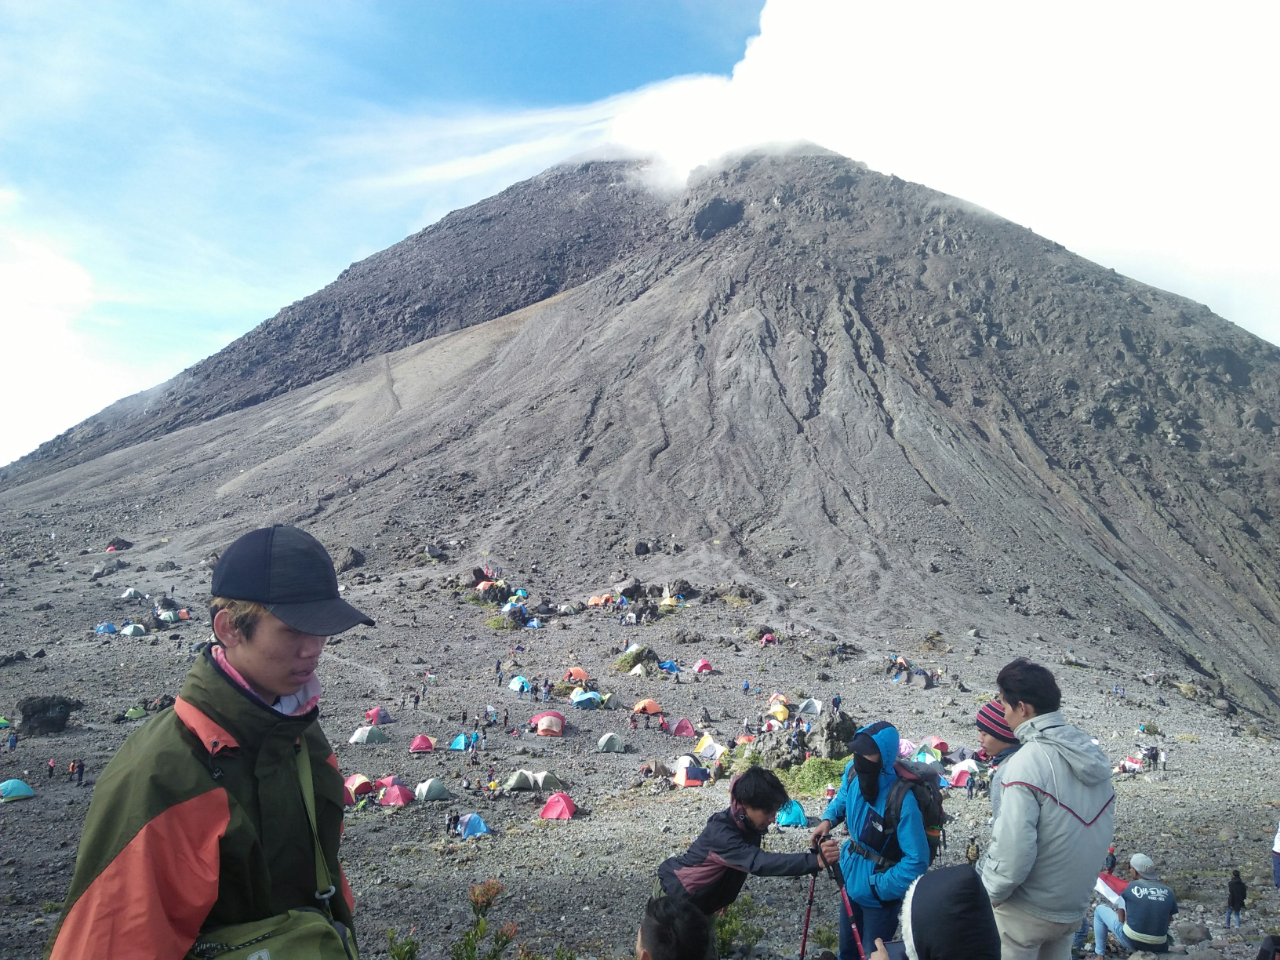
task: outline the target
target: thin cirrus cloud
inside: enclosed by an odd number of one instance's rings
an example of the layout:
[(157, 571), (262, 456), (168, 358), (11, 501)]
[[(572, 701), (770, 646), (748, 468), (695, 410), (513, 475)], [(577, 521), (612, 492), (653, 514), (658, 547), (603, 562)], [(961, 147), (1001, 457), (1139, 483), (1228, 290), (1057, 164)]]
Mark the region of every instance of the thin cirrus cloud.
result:
[[(40, 301), (39, 288), (24, 296), (24, 324), (37, 327), (45, 309), (67, 352), (110, 363), (113, 373), (84, 405), (99, 405), (177, 371), (328, 280), (346, 265), (564, 158), (621, 153), (654, 157), (661, 182), (678, 185), (699, 165), (758, 144), (806, 140), (985, 207), (1121, 272), (1196, 299), (1266, 339), (1280, 342), (1280, 242), (1273, 231), (1280, 205), (1270, 187), (1278, 83), (1267, 47), (1278, 15), (1266, 6), (1082, 2), (1068, 8), (997, 2), (978, 7), (932, 2), (902, 5), (836, 0), (770, 0), (731, 75), (685, 75), (579, 102), (509, 106), (477, 100), (445, 102), (401, 89), (386, 97), (341, 53), (349, 20), (364, 30), (378, 6), (335, 5), (311, 24), (290, 6), (229, 5), (232, 22), (201, 38), (191, 71), (174, 67), (190, 46), (191, 23), (172, 23), (156, 37), (106, 14), (42, 45), (39, 8), (0, 2), (0, 14), (23, 21), (6, 43), (0, 30), (0, 89), (0, 142), (19, 133), (46, 144), (17, 159), (0, 143), (0, 188), (13, 184), (21, 202), (0, 206), (0, 271), (29, 262), (36, 247), (89, 275), (79, 299)], [(60, 160), (61, 133), (86, 123), (94, 134), (82, 148), (138, 136), (146, 149), (83, 170), (107, 186), (77, 204), (38, 174), (38, 161)], [(94, 124), (112, 96), (137, 107), (121, 131)], [(71, 424), (66, 416), (47, 421), (41, 440)], [(11, 294), (0, 288), (0, 316), (15, 317)], [(31, 447), (0, 445), (0, 462)], [(140, 342), (153, 347), (145, 368), (138, 360)]]

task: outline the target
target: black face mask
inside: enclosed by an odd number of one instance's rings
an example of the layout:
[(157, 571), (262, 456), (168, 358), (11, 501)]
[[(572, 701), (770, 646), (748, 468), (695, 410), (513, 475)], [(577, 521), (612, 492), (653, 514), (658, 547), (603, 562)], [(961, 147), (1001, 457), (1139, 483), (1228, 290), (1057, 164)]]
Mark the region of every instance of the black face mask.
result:
[(860, 791), (864, 799), (869, 803), (874, 803), (878, 796), (881, 767), (880, 761), (871, 759), (861, 755), (855, 755), (854, 762), (854, 769), (859, 781)]

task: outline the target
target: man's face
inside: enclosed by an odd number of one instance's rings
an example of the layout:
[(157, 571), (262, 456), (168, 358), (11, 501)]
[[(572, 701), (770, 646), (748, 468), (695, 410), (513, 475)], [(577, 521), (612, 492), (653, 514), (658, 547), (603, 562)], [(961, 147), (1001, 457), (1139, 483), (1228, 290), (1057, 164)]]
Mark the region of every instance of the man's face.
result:
[(777, 811), (768, 811), (761, 808), (748, 806), (744, 804), (743, 809), (748, 818), (756, 829), (762, 833), (766, 831), (769, 825), (775, 822)]
[(994, 736), (982, 728), (978, 728), (978, 740), (982, 749), (989, 756), (994, 757), (1004, 750), (1008, 748), (1011, 744)]
[(266, 614), (253, 631), (252, 639), (247, 638), (232, 625), (230, 615), (220, 610), (214, 621), (215, 633), (226, 649), (227, 660), (239, 672), (254, 691), (267, 703), (274, 703), (278, 697), (296, 694), (313, 676), (327, 638), (303, 633), (290, 627), (274, 615)]

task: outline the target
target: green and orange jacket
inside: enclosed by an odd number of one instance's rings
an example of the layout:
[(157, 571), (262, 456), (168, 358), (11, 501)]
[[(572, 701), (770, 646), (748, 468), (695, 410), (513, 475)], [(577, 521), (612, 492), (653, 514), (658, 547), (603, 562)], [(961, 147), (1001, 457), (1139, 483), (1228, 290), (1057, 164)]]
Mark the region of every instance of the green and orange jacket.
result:
[(314, 845), (298, 779), (296, 752), (304, 742), (310, 752), (318, 831), (330, 874), (340, 891), (329, 900), (334, 917), (350, 928), (354, 903), (337, 857), (343, 817), (343, 784), (334, 754), (317, 721), (318, 707), (294, 718), (277, 713), (228, 678), (213, 661), (207, 648), (190, 669), (178, 700), (131, 735), (98, 779), (83, 831), (75, 871), (62, 913), (44, 954), (51, 960), (78, 958), (182, 959), (203, 929), (264, 919), (300, 907), (317, 907)]

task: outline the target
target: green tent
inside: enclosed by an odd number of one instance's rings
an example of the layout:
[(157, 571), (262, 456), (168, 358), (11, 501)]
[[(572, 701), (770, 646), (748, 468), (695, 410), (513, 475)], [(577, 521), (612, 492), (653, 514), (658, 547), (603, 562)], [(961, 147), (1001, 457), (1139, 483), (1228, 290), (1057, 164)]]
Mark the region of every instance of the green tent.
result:
[(508, 791), (517, 790), (535, 790), (535, 776), (532, 771), (524, 770), (517, 770), (509, 776), (502, 788)]
[(602, 695), (600, 702), (602, 708), (611, 710), (618, 709), (619, 702), (617, 696), (612, 692), (607, 692)]
[(439, 778), (431, 778), (417, 785), (414, 792), (416, 799), (420, 801), (441, 800), (451, 799), (451, 794)]
[(598, 748), (599, 752), (614, 752), (621, 753), (625, 752), (623, 743), (620, 737), (616, 733), (610, 732), (603, 735), (598, 742)]
[(564, 785), (552, 772), (544, 771), (534, 775), (534, 780), (539, 790), (546, 791), (558, 791), (564, 789)]
[(352, 735), (348, 741), (352, 744), (372, 744), (389, 742), (390, 738), (376, 725), (360, 726)]
[(140, 624), (130, 624), (125, 626), (119, 631), (122, 635), (131, 636), (141, 636), (146, 634), (146, 628)]
[(0, 716), (0, 729), (7, 728), (10, 726), (10, 721), (6, 718)]
[(135, 705), (125, 712), (126, 719), (134, 720), (144, 718), (147, 716), (147, 712), (143, 707)]

